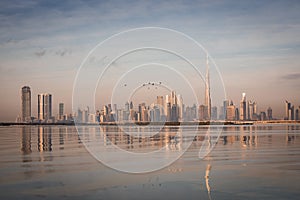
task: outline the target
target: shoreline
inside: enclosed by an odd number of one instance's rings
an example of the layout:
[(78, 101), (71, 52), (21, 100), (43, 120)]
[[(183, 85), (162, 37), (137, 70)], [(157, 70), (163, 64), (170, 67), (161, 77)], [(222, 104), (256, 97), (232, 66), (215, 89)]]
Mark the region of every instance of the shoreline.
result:
[[(300, 120), (296, 121), (297, 120), (270, 120), (268, 121), (210, 121), (188, 122), (124, 122), (120, 123), (112, 122), (90, 123), (76, 123), (76, 126), (94, 126), (98, 125), (103, 126), (133, 126), (131, 125), (146, 126), (150, 125), (153, 126), (178, 126), (182, 125), (187, 126), (200, 125), (198, 126), (205, 125), (230, 125), (234, 126), (239, 125), (245, 125), (266, 124), (296, 124), (300, 123)], [(19, 125), (26, 126), (75, 126), (75, 122), (66, 122), (46, 123), (42, 123), (34, 122), (30, 123), (6, 122), (0, 122), (0, 126), (21, 126)]]

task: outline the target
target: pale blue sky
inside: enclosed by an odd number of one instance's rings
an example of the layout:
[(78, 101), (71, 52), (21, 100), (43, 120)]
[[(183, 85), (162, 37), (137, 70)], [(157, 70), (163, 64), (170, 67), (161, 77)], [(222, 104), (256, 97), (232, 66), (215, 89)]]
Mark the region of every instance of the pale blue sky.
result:
[(20, 90), (23, 85), (29, 85), (32, 90), (32, 114), (36, 116), (36, 101), (38, 93), (48, 92), (53, 94), (54, 102), (53, 112), (57, 114), (58, 102), (65, 102), (67, 111), (71, 111), (72, 88), (77, 69), (90, 50), (101, 41), (114, 34), (130, 28), (149, 26), (167, 27), (188, 34), (204, 46), (218, 65), (224, 81), (228, 98), (233, 100), (236, 105), (241, 97), (241, 92), (247, 92), (247, 98), (258, 102), (259, 110), (266, 110), (269, 105), (273, 108), (275, 116), (282, 117), (284, 108), (284, 99), (290, 100), (297, 108), (300, 104), (300, 2), (287, 0), (278, 1), (274, 0), (266, 1), (220, 1), (161, 1), (110, 1), (106, 2), (96, 1), (0, 1), (0, 88), (1, 96), (0, 121), (13, 120), (20, 112)]

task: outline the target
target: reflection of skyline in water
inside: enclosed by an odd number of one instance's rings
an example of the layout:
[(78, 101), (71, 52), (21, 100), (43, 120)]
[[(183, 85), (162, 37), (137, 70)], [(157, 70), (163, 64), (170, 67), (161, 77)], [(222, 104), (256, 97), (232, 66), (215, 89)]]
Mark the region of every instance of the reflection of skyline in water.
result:
[[(180, 149), (182, 142), (191, 136), (185, 133), (189, 132), (189, 127), (180, 128), (178, 127), (167, 127), (148, 137), (149, 132), (156, 131), (155, 127), (150, 129), (145, 129), (145, 126), (131, 131), (129, 126), (125, 133), (122, 127), (122, 129), (112, 126), (105, 126), (101, 128), (104, 134), (100, 136), (103, 137), (105, 142), (104, 145), (116, 145), (125, 150), (129, 151), (133, 151), (138, 148), (140, 153), (144, 148), (149, 148), (152, 150), (157, 150), (163, 147), (167, 147), (170, 149)], [(285, 125), (285, 132), (281, 131), (280, 126), (225, 126), (218, 142), (218, 145), (229, 145), (238, 142), (241, 144), (241, 148), (250, 147), (257, 147), (260, 142), (279, 143), (291, 144), (295, 143), (296, 138), (300, 136), (297, 134), (300, 129), (298, 125)], [(52, 134), (54, 129), (56, 135), (58, 131), (58, 137), (54, 137), (59, 141), (55, 141), (60, 145), (60, 149), (64, 149), (65, 141), (68, 131), (74, 132), (73, 127), (65, 127), (39, 126), (37, 127), (25, 126), (21, 128), (21, 151), (24, 156), (33, 152), (32, 145), (34, 142), (32, 138), (35, 133), (37, 136), (37, 149), (40, 153), (46, 151), (51, 152), (53, 143)], [(202, 143), (205, 139), (205, 133), (207, 129), (201, 127), (197, 129), (197, 133), (194, 137), (192, 147), (197, 148), (202, 145)], [(95, 137), (95, 133), (99, 131), (100, 127), (82, 127), (88, 135), (89, 139), (93, 139)], [(130, 131), (140, 132), (139, 136), (138, 134), (129, 135)], [(278, 137), (285, 134), (285, 138)], [(193, 132), (196, 129), (192, 129)]]
[[(173, 164), (159, 171), (139, 176), (132, 176), (115, 172), (96, 162), (88, 153), (79, 139), (75, 127), (69, 126), (37, 126), (9, 127), (10, 130), (15, 131), (16, 135), (0, 134), (2, 138), (2, 150), (6, 145), (12, 149), (0, 152), (2, 156), (1, 167), (3, 177), (12, 182), (4, 186), (9, 188), (15, 181), (19, 188), (15, 193), (21, 195), (28, 194), (45, 195), (54, 194), (59, 190), (63, 195), (65, 191), (75, 194), (89, 191), (90, 195), (100, 195), (99, 198), (106, 199), (109, 195), (120, 197), (125, 194), (141, 192), (141, 196), (147, 188), (155, 193), (162, 193), (175, 191), (182, 192), (189, 190), (188, 194), (195, 198), (190, 199), (222, 199), (223, 195), (228, 199), (244, 197), (247, 193), (264, 200), (264, 194), (274, 197), (282, 197), (282, 199), (293, 199), (299, 192), (297, 184), (299, 179), (299, 140), (300, 134), (298, 125), (256, 125), (252, 126), (226, 126), (217, 144), (210, 154), (201, 160), (196, 156), (205, 138), (206, 127), (199, 127), (197, 135), (193, 138), (193, 142), (191, 146), (180, 159)], [(138, 152), (153, 151), (162, 146), (178, 149), (180, 145), (189, 135), (189, 127), (184, 127), (175, 137), (174, 132), (178, 133), (178, 127), (166, 129), (158, 134), (154, 134), (149, 137), (148, 129), (140, 128), (145, 132), (140, 135), (132, 135), (123, 133), (114, 127), (104, 127), (105, 134), (96, 134), (100, 127), (81, 126), (89, 135), (89, 139), (96, 137), (106, 138), (106, 145), (120, 145), (124, 150)], [(154, 183), (155, 177), (159, 177), (158, 181)], [(285, 192), (275, 192), (280, 189)], [(97, 193), (90, 192), (96, 189)]]
[[(138, 152), (148, 152), (148, 150), (155, 151), (165, 147), (169, 150), (177, 150), (182, 151), (182, 145), (183, 139), (182, 134), (183, 130), (178, 127), (165, 127), (161, 130), (154, 127), (121, 127), (123, 128), (115, 127), (101, 127), (101, 131), (103, 132), (104, 144), (105, 146), (114, 145), (118, 146), (118, 147), (127, 151), (134, 151), (139, 148)], [(96, 132), (96, 129), (86, 130), (86, 132)]]

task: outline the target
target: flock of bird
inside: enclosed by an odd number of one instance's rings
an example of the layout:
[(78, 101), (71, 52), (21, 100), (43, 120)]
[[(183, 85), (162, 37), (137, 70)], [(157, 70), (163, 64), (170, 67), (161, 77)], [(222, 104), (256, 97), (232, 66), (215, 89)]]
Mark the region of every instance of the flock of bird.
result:
[[(160, 85), (163, 83), (161, 81), (157, 83), (153, 82), (150, 82), (142, 84), (143, 88), (144, 86), (148, 86), (152, 85), (152, 86), (156, 85)], [(125, 87), (128, 85), (125, 83), (124, 86)], [(150, 87), (147, 88), (150, 89)], [(154, 88), (157, 89), (157, 87)]]

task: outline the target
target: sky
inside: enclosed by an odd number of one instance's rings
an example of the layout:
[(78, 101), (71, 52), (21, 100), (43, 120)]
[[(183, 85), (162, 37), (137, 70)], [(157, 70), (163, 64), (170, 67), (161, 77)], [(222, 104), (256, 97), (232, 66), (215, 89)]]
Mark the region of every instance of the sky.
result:
[[(31, 87), (32, 93), (32, 115), (37, 117), (37, 94), (47, 92), (53, 94), (53, 114), (58, 113), (58, 102), (65, 102), (66, 113), (71, 112), (73, 86), (77, 72), (81, 64), (91, 50), (99, 43), (111, 36), (126, 30), (141, 27), (162, 27), (176, 30), (190, 36), (203, 46), (217, 65), (223, 80), (227, 99), (233, 100), (234, 104), (238, 105), (244, 91), (247, 95), (247, 99), (257, 101), (259, 111), (265, 111), (271, 105), (275, 117), (281, 118), (284, 114), (284, 101), (288, 100), (296, 107), (300, 106), (300, 2), (296, 0), (235, 1), (231, 0), (200, 1), (80, 1), (0, 1), (0, 90), (1, 94), (0, 115), (0, 121), (14, 121), (17, 115), (21, 115), (21, 98), (20, 94), (22, 86), (27, 85)], [(108, 103), (100, 99), (101, 104)], [(188, 97), (183, 97), (188, 102)]]

